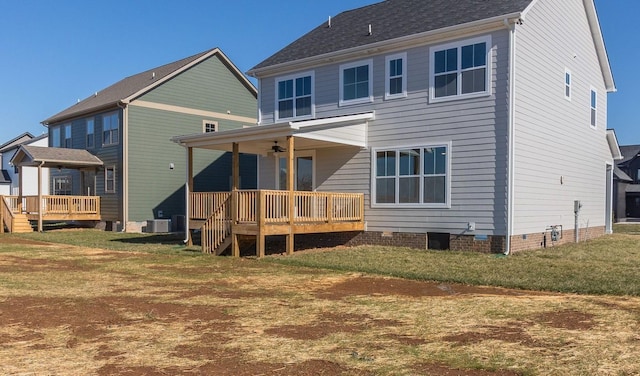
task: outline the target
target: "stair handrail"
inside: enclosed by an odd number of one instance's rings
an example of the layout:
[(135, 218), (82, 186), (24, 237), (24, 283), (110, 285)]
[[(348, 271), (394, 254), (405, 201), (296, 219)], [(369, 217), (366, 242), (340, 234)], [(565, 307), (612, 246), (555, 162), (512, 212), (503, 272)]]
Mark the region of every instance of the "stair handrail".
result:
[(9, 232), (12, 232), (14, 214), (5, 196), (0, 196), (2, 198), (0, 206), (1, 206), (0, 211), (0, 232), (4, 232), (4, 226), (5, 224)]
[(210, 254), (214, 252), (225, 240), (231, 233), (231, 225), (232, 221), (231, 216), (231, 210), (230, 205), (231, 197), (229, 195), (209, 217), (203, 224), (201, 228), (201, 236), (202, 252)]

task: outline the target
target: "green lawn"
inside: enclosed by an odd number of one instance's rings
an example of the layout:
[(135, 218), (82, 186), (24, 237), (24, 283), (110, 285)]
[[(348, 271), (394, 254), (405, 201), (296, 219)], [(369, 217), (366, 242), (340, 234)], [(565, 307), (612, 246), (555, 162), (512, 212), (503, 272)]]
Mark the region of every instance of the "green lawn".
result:
[[(274, 256), (265, 258), (262, 262), (336, 270), (348, 272), (360, 272), (412, 279), (535, 290), (583, 294), (640, 296), (640, 225), (615, 225), (615, 234), (582, 243), (519, 253), (506, 257), (499, 255), (468, 252), (426, 251), (396, 247), (369, 246), (329, 249), (325, 251), (300, 252), (290, 256)], [(174, 254), (199, 257), (215, 257), (200, 254), (198, 247), (184, 248), (180, 237), (139, 234), (127, 234), (85, 230), (81, 231), (57, 231), (19, 235), (25, 238), (44, 241), (119, 250)]]

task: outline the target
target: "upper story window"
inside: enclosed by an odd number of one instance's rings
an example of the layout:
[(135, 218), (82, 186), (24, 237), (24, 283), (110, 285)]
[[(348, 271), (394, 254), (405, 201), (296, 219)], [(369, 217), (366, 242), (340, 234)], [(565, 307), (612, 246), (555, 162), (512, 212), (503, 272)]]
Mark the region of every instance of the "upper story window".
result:
[(482, 96), (490, 94), (490, 71), (491, 61), (490, 54), (491, 36), (487, 36), (430, 48), (430, 96), (432, 102), (442, 100)]
[(373, 68), (372, 59), (340, 65), (340, 99), (339, 104), (343, 105), (373, 102), (372, 76)]
[(373, 150), (373, 157), (374, 185), (373, 183), (375, 205), (412, 207), (416, 206), (440, 208), (449, 207), (449, 156), (450, 144), (444, 144), (402, 148), (379, 149)]
[(203, 120), (203, 133), (207, 133), (216, 132), (218, 131), (218, 123), (217, 121), (207, 120)]
[(86, 148), (94, 148), (95, 144), (95, 132), (94, 119), (92, 118), (90, 119), (86, 119)]
[(55, 126), (50, 129), (51, 139), (51, 147), (60, 147), (61, 145), (61, 137), (60, 126)]
[(108, 166), (110, 167), (105, 167), (104, 184), (104, 189), (105, 193), (115, 193), (116, 190), (115, 185), (115, 166)]
[(116, 112), (102, 116), (103, 138), (103, 142), (102, 142), (104, 146), (108, 145), (119, 144), (119, 117), (117, 112)]
[(570, 100), (571, 100), (571, 92), (572, 78), (571, 73), (567, 68), (565, 71), (565, 99)]
[(597, 126), (597, 93), (595, 89), (591, 87), (590, 96), (590, 124), (592, 128), (596, 128)]
[(64, 127), (64, 147), (67, 148), (72, 148), (72, 141), (71, 124), (65, 124)]
[(385, 77), (386, 75), (385, 88), (385, 99), (391, 99), (395, 98), (406, 97), (407, 93), (407, 75), (406, 71), (407, 61), (407, 54), (404, 53), (388, 56), (385, 59), (386, 66)]
[(314, 112), (314, 89), (313, 91), (314, 75), (312, 71), (300, 74), (276, 79), (277, 119), (281, 119), (305, 117), (312, 117)]

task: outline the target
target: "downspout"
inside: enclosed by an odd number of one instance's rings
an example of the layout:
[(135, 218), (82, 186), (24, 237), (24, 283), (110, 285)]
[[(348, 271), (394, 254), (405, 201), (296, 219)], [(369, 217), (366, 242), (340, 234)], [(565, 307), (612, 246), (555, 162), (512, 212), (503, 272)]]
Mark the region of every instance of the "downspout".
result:
[(122, 174), (123, 178), (122, 185), (122, 213), (123, 215), (122, 232), (126, 232), (128, 219), (128, 192), (129, 192), (128, 188), (129, 166), (128, 162), (129, 158), (128, 153), (128, 106), (120, 101), (118, 105), (123, 111), (123, 119), (122, 154), (123, 155), (122, 162)]
[(507, 189), (507, 199), (506, 244), (504, 254), (508, 256), (511, 252), (511, 237), (513, 232), (514, 222), (514, 172), (515, 148), (514, 144), (515, 136), (515, 90), (516, 86), (515, 81), (515, 76), (516, 63), (515, 58), (516, 36), (516, 24), (520, 20), (511, 23), (509, 19), (504, 19), (504, 24), (509, 30), (509, 78), (508, 113), (508, 156)]
[(185, 186), (185, 239), (183, 240), (184, 244), (188, 244), (190, 235), (189, 224), (189, 204), (190, 206), (189, 198), (190, 194), (189, 185), (190, 177), (189, 170), (190, 172), (189, 165), (189, 148), (185, 145), (181, 143), (181, 146), (185, 147), (186, 156), (185, 161), (186, 159)]

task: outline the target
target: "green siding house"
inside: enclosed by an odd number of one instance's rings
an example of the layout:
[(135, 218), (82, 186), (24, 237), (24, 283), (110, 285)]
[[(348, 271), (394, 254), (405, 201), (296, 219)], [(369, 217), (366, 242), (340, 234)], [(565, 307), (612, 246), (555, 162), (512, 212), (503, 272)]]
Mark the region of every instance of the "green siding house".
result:
[[(175, 134), (194, 134), (256, 126), (257, 102), (257, 89), (219, 49), (215, 48), (187, 58), (128, 77), (51, 117), (42, 122), (49, 130), (49, 147), (84, 149), (101, 159), (104, 166), (98, 169), (73, 170), (61, 168), (51, 172), (51, 193), (62, 195), (91, 195), (100, 196), (102, 222), (109, 228), (134, 232), (143, 230), (147, 220), (165, 218), (185, 214), (184, 191), (187, 155), (183, 148), (170, 140)], [(200, 191), (230, 190), (231, 158), (229, 154), (221, 151), (197, 150), (193, 155), (194, 187)], [(253, 156), (243, 156), (244, 168), (241, 172), (241, 187), (250, 189), (257, 187), (256, 160)]]

